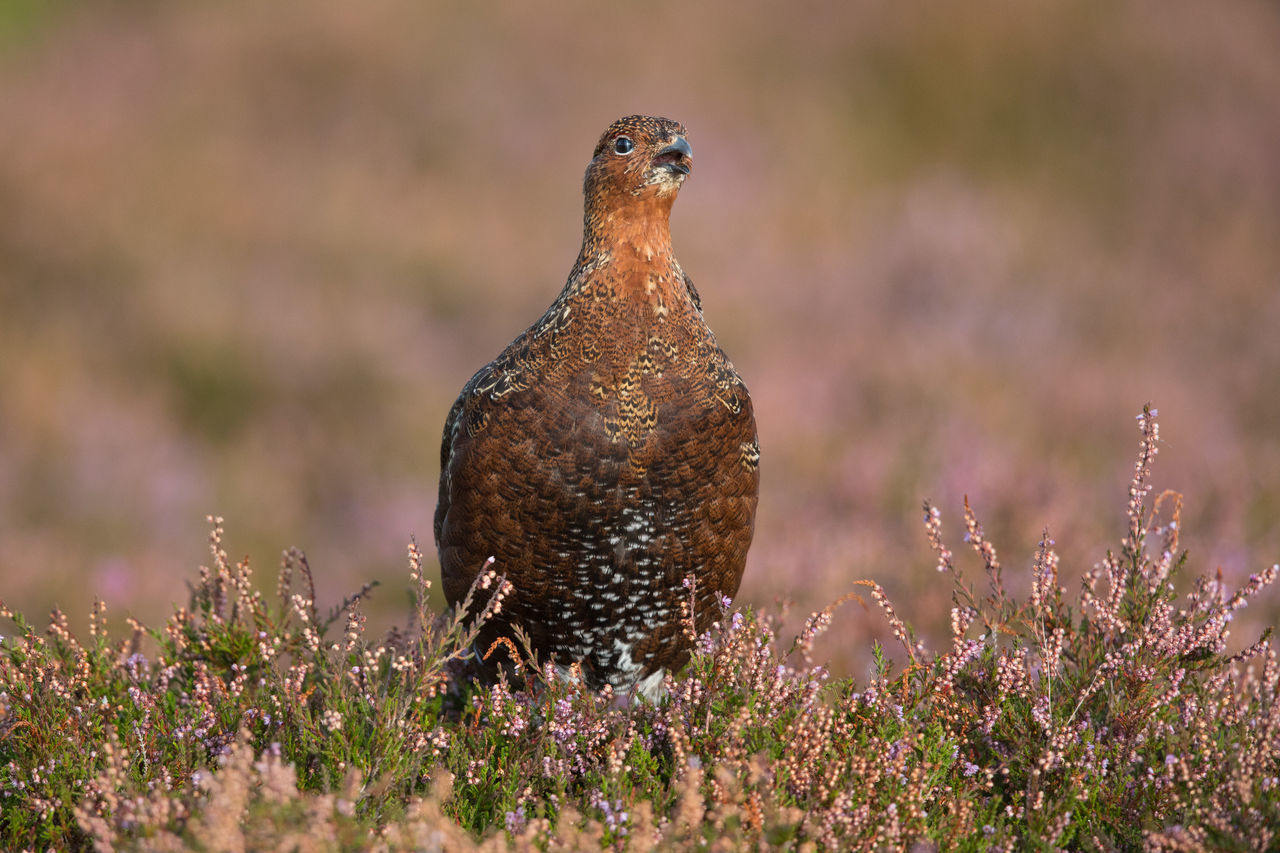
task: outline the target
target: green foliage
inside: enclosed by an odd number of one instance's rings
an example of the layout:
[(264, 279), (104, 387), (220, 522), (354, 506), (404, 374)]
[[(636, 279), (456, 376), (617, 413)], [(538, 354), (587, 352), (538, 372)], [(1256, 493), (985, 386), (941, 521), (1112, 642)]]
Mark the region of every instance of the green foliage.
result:
[[(687, 629), (693, 659), (659, 704), (584, 690), (574, 670), (526, 658), (520, 669), (487, 686), (472, 680), (475, 628), (456, 615), (431, 616), (418, 548), (408, 550), (416, 607), (414, 623), (377, 644), (366, 638), (361, 610), (368, 586), (323, 618), (315, 609), (312, 573), (300, 552), (286, 553), (273, 600), (254, 589), (248, 563), (231, 564), (221, 544), (221, 521), (213, 518), (212, 568), (203, 568), (189, 607), (179, 609), (162, 629), (110, 641), (99, 605), (84, 643), (57, 612), (43, 636), (8, 610), (19, 632), (0, 649), (0, 845), (6, 848), (291, 849), (351, 850), (484, 845), (491, 849), (637, 849), (703, 846), (850, 849), (905, 848), (922, 842), (943, 849), (1253, 849), (1275, 843), (1280, 819), (1280, 670), (1268, 633), (1239, 654), (1226, 651), (1230, 617), (1280, 574), (1275, 565), (1230, 594), (1219, 577), (1197, 579), (1181, 599), (1175, 590), (1189, 562), (1178, 546), (1180, 496), (1168, 493), (1148, 502), (1150, 466), (1159, 444), (1154, 412), (1144, 410), (1139, 458), (1130, 487), (1127, 536), (1089, 572), (1074, 599), (1059, 585), (1057, 558), (1047, 532), (1035, 553), (1029, 599), (1009, 595), (998, 556), (966, 501), (964, 538), (981, 563), (985, 584), (974, 584), (944, 543), (939, 512), (926, 504), (925, 527), (942, 571), (954, 580), (951, 647), (929, 652), (901, 620), (877, 584), (863, 581), (902, 646), (906, 662), (899, 673), (879, 643), (868, 682), (834, 678), (811, 658), (814, 640), (831, 625), (839, 602), (813, 615), (791, 644), (778, 643), (776, 617), (725, 605), (720, 621), (704, 636)], [(478, 583), (505, 584), (491, 569)]]
[(0, 7), (0, 56), (17, 47), (22, 47), (36, 40), (43, 30), (51, 24), (50, 19), (55, 18), (62, 13), (65, 4), (43, 0), (6, 0)]

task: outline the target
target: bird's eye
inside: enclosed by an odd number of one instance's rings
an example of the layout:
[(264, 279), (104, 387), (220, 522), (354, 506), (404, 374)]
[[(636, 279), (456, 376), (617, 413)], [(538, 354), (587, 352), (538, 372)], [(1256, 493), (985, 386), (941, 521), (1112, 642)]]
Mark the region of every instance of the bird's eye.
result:
[(627, 154), (633, 150), (634, 144), (630, 138), (625, 136), (619, 136), (614, 143), (614, 148), (615, 152), (621, 155)]

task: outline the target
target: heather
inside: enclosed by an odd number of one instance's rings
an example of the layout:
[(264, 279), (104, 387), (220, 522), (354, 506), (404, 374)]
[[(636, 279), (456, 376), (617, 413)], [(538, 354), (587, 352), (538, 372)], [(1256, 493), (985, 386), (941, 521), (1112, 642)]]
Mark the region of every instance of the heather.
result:
[[(804, 679), (823, 664), (812, 706), (870, 728), (832, 737), (894, 745), (936, 720), (958, 761), (993, 771), (989, 793), (958, 797), (983, 778), (952, 769), (931, 800), (973, 810), (979, 850), (1008, 836), (1050, 739), (1068, 724), (1069, 742), (1036, 778), (1056, 821), (1079, 789), (1060, 844), (1176, 835), (1214, 849), (1272, 823), (1273, 765), (1255, 770), (1266, 745), (1265, 653), (1229, 663), (1280, 618), (1274, 587), (1233, 610), (1223, 652), (1175, 650), (1211, 637), (1234, 595), (1280, 556), (1280, 50), (1280, 13), (1270, 0), (1208, 4), (1057, 2), (775, 4), (747, 1), (482, 5), (413, 0), (157, 3), (0, 1), (0, 598), (30, 626), (0, 618), (5, 643), (30, 647), (26, 679), (64, 689), (81, 659), (96, 703), (26, 707), (6, 689), (0, 748), (21, 751), (18, 800), (7, 798), (1, 848), (41, 844), (39, 833), (120, 833), (117, 847), (150, 843), (165, 826), (190, 846), (245, 818), (260, 838), (366, 845), (372, 827), (505, 844), (507, 827), (587, 846), (624, 812), (632, 848), (645, 811), (673, 845), (694, 825), (746, 826), (756, 791), (766, 843), (812, 840), (834, 804), (813, 774), (850, 772), (794, 735), (804, 696), (773, 706), (708, 699), (694, 780), (666, 733), (637, 717), (635, 736), (654, 742), (624, 759), (653, 787), (617, 783), (603, 804), (591, 802), (617, 729), (592, 729), (586, 702), (561, 681), (511, 691), (513, 732), (483, 740), (500, 699), (465, 684), (464, 631), (445, 620), (431, 534), (441, 426), (461, 384), (555, 298), (580, 240), (584, 140), (627, 112), (666, 114), (687, 124), (697, 163), (675, 212), (676, 250), (755, 403), (762, 453), (761, 513), (741, 592), (721, 625), (770, 632), (767, 657)], [(1126, 553), (1131, 413), (1146, 398), (1161, 401), (1160, 486), (1144, 496), (1143, 558), (1158, 567), (1169, 535), (1174, 598), (1162, 602)], [(395, 648), (422, 676), (398, 701), (439, 689), (439, 708), (376, 730), (354, 694), (351, 656), (379, 649), (384, 670)], [(251, 556), (245, 608), (204, 545), (211, 510), (226, 518), (227, 573)], [(889, 821), (888, 752), (854, 749), (881, 784), (847, 805)], [(842, 689), (862, 695), (883, 677), (904, 715), (841, 715)], [(1126, 737), (1142, 764), (1107, 753), (1078, 789), (1059, 782), (1084, 773), (1077, 752)], [(472, 747), (506, 774), (489, 787), (465, 788)], [(733, 683), (721, 673), (702, 655), (682, 678), (714, 692)], [(550, 733), (565, 693), (565, 731), (595, 733), (570, 757)], [(942, 572), (919, 506), (927, 495), (938, 512), (937, 541), (953, 553)], [(763, 776), (736, 777), (720, 746), (761, 758)], [(421, 548), (425, 612), (404, 564), (411, 536)], [(542, 766), (581, 757), (585, 768), (554, 791)], [(1034, 584), (1044, 525), (1046, 558), (1063, 596)], [(965, 496), (994, 566), (966, 542)], [(276, 591), (281, 547), (305, 546), (290, 560), (286, 599)], [(869, 586), (873, 578), (903, 625), (910, 654)], [(744, 746), (719, 731), (761, 713)], [(809, 617), (854, 592), (805, 640)], [(84, 798), (91, 783), (136, 811)], [(968, 624), (957, 654), (951, 613)], [(159, 710), (133, 711), (128, 687)]]
[[(953, 591), (948, 644), (930, 649), (874, 580), (857, 581), (843, 600), (810, 615), (794, 638), (780, 635), (778, 614), (724, 605), (721, 619), (706, 634), (688, 636), (695, 653), (685, 672), (668, 676), (660, 704), (583, 690), (572, 672), (526, 657), (521, 670), (486, 686), (471, 681), (476, 623), (430, 610), (431, 587), (416, 543), (408, 551), (414, 618), (382, 639), (370, 637), (362, 614), (369, 586), (324, 615), (316, 609), (316, 576), (299, 550), (285, 553), (274, 590), (260, 591), (249, 563), (228, 558), (221, 519), (212, 519), (211, 561), (194, 582), (190, 602), (156, 630), (134, 623), (123, 637), (110, 637), (99, 605), (80, 639), (57, 611), (43, 631), (6, 609), (20, 633), (5, 639), (0, 664), (0, 845), (8, 849), (458, 849), (748, 849), (1262, 849), (1274, 844), (1280, 813), (1280, 671), (1269, 633), (1241, 644), (1231, 637), (1232, 618), (1280, 574), (1274, 564), (1232, 590), (1218, 573), (1198, 574), (1180, 542), (1180, 494), (1153, 491), (1151, 464), (1160, 446), (1156, 413), (1148, 408), (1138, 418), (1141, 437), (1118, 545), (1104, 552), (1075, 591), (1063, 588), (1054, 541), (1047, 530), (1028, 554), (1029, 596), (1012, 596), (996, 549), (967, 501), (960, 519), (964, 548), (950, 550), (939, 508), (924, 504), (924, 535)], [(864, 678), (835, 677), (813, 653), (817, 637), (857, 619), (883, 620), (895, 643), (871, 649), (875, 665)], [(480, 621), (501, 605), (504, 580), (495, 565), (477, 583), (497, 589)]]

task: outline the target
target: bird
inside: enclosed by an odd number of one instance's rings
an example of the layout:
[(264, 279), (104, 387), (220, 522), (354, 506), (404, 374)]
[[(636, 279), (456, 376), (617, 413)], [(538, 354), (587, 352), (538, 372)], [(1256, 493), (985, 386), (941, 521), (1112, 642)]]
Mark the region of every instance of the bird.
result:
[[(505, 597), (474, 646), (492, 668), (513, 650), (518, 626), (538, 659), (579, 675), (591, 689), (661, 699), (666, 672), (678, 672), (689, 659), (693, 636), (707, 630), (740, 589), (758, 504), (760, 447), (749, 390), (705, 322), (700, 295), (671, 249), (670, 214), (677, 194), (692, 172), (693, 154), (684, 125), (666, 118), (632, 115), (613, 121), (597, 142), (584, 177), (584, 220), (582, 246), (562, 290), (543, 315), (464, 385), (444, 423), (434, 530), (446, 600), (456, 609), (487, 569), (507, 579)], [(486, 602), (477, 593), (471, 607), (477, 613)]]

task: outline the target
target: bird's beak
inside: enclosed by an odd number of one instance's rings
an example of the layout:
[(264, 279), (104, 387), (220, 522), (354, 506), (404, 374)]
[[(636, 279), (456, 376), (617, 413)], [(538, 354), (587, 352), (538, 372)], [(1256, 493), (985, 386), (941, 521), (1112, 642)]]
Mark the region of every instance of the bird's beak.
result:
[(655, 166), (668, 168), (675, 172), (684, 175), (690, 174), (692, 163), (692, 148), (683, 136), (676, 136), (672, 142), (658, 152), (653, 161)]

